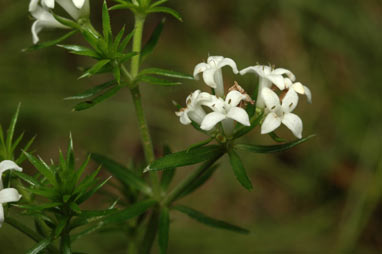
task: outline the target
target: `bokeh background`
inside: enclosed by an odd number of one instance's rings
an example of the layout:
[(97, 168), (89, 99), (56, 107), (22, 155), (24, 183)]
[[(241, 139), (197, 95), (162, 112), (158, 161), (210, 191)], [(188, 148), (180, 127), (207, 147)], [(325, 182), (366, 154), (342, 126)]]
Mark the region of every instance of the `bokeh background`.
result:
[[(169, 253), (345, 253), (382, 253), (382, 208), (381, 204), (382, 184), (381, 129), (382, 61), (382, 6), (380, 0), (236, 0), (194, 0), (180, 1), (170, 0), (168, 5), (179, 11), (185, 20), (182, 24), (168, 16), (163, 34), (154, 52), (144, 65), (191, 73), (195, 65), (211, 55), (221, 55), (235, 59), (240, 69), (257, 63), (274, 65), (292, 70), (300, 82), (311, 88), (314, 102), (309, 105), (303, 97), (295, 112), (304, 120), (304, 135), (315, 133), (317, 137), (289, 151), (268, 155), (245, 153), (241, 154), (255, 189), (250, 193), (242, 188), (235, 179), (225, 157), (222, 161), (221, 167), (204, 187), (178, 203), (189, 205), (205, 213), (250, 229), (252, 234), (245, 236), (209, 228), (195, 222), (176, 212), (172, 214)], [(88, 151), (102, 153), (126, 164), (133, 160), (141, 160), (143, 156), (139, 141), (133, 107), (128, 90), (123, 90), (111, 99), (87, 111), (72, 112), (73, 102), (62, 100), (108, 79), (106, 75), (78, 80), (80, 68), (92, 64), (91, 59), (67, 54), (63, 49), (55, 47), (29, 53), (21, 52), (32, 43), (30, 29), (32, 21), (27, 12), (28, 0), (0, 0), (0, 124), (6, 127), (18, 103), (22, 102), (18, 132), (25, 131), (27, 137), (37, 136), (33, 149), (45, 159), (56, 158), (59, 147), (65, 148), (70, 131), (74, 137), (77, 154), (84, 156)], [(170, 144), (173, 150), (180, 150), (203, 139), (191, 126), (182, 126), (174, 114), (173, 100), (183, 104), (187, 94), (196, 89), (207, 89), (201, 81), (188, 81), (179, 87), (165, 88), (142, 84), (145, 106), (153, 137), (159, 155), (163, 144)], [(126, 240), (122, 234), (103, 233), (88, 236), (75, 246), (76, 250), (91, 253), (125, 253)], [(0, 254), (23, 253), (34, 243), (5, 224), (0, 231)], [(226, 87), (236, 81), (251, 92), (258, 81), (254, 76), (234, 76), (228, 69), (224, 70)], [(113, 28), (117, 31), (127, 22), (127, 28), (132, 29), (132, 17), (128, 11), (115, 11), (112, 15)], [(243, 142), (272, 145), (271, 137), (259, 135), (259, 129), (255, 129)], [(163, 16), (153, 14), (146, 23), (145, 41)], [(101, 1), (92, 0), (92, 20), (99, 27)], [(41, 38), (45, 40), (59, 36), (63, 31), (43, 31)], [(276, 133), (288, 139), (294, 139), (288, 130), (281, 128)], [(178, 169), (177, 180), (190, 171), (192, 167)], [(100, 196), (90, 207), (103, 208)], [(72, 37), (68, 43), (83, 42), (80, 37)]]

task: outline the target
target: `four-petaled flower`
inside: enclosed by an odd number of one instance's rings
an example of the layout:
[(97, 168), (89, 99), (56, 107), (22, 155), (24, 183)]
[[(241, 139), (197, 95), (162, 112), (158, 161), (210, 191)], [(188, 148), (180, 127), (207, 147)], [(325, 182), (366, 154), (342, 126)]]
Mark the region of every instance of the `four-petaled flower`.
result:
[(35, 44), (39, 41), (38, 34), (42, 29), (47, 28), (69, 28), (56, 20), (50, 9), (53, 9), (55, 6), (55, 2), (57, 2), (73, 19), (77, 20), (82, 17), (89, 17), (89, 0), (31, 0), (29, 6), (29, 11), (34, 18), (36, 19), (32, 26), (32, 30), (33, 42)]
[(212, 95), (208, 93), (204, 92), (199, 91), (201, 90), (196, 90), (191, 94), (187, 97), (186, 101), (187, 107), (185, 108), (180, 109), (180, 111), (176, 112), (176, 115), (180, 117), (180, 122), (185, 125), (189, 124), (193, 121), (199, 124), (200, 125), (203, 119), (206, 115), (206, 113), (202, 107), (203, 104), (206, 104), (212, 100)]
[(20, 200), (21, 196), (17, 190), (13, 188), (6, 188), (0, 190), (0, 227), (1, 227), (4, 221), (4, 211), (3, 204), (5, 204), (11, 202), (16, 202)]
[(284, 78), (285, 88), (287, 89), (291, 89), (300, 94), (305, 94), (307, 97), (308, 102), (311, 103), (312, 101), (312, 97), (311, 92), (309, 88), (303, 85), (299, 82), (292, 83), (294, 82), (288, 78)]
[(247, 96), (238, 91), (234, 90), (229, 92), (224, 100), (215, 96), (213, 101), (205, 105), (209, 107), (213, 112), (208, 113), (204, 118), (201, 124), (200, 128), (207, 131), (212, 129), (217, 123), (222, 122), (223, 127), (225, 134), (229, 135), (232, 133), (234, 125), (234, 120), (246, 126), (250, 126), (249, 117), (246, 111), (238, 106), (242, 100), (246, 100)]
[(302, 134), (303, 124), (301, 119), (295, 114), (291, 113), (295, 108), (298, 102), (298, 97), (296, 93), (292, 88), (286, 94), (281, 103), (279, 98), (275, 92), (268, 88), (264, 88), (262, 91), (262, 94), (266, 107), (264, 112), (268, 113), (263, 122), (261, 128), (261, 134), (265, 134), (269, 133), (273, 131), (277, 128), (283, 123), (287, 127), (288, 127), (297, 138), (302, 139)]
[(240, 71), (241, 76), (251, 72), (256, 73), (259, 77), (259, 84), (258, 95), (256, 103), (256, 106), (260, 108), (265, 108), (264, 99), (262, 96), (262, 90), (265, 88), (270, 88), (273, 84), (283, 91), (286, 87), (285, 86), (284, 79), (283, 75), (287, 75), (288, 78), (293, 81), (295, 80), (294, 74), (290, 71), (286, 69), (282, 68), (273, 69), (272, 67), (263, 65), (257, 65), (255, 66), (251, 66), (244, 69)]
[(211, 56), (207, 58), (207, 63), (202, 62), (195, 66), (193, 74), (195, 79), (199, 79), (198, 78), (199, 73), (203, 73), (203, 79), (206, 84), (214, 89), (217, 96), (222, 97), (224, 96), (224, 86), (222, 72), (221, 68), (225, 66), (230, 66), (236, 75), (238, 71), (236, 64), (233, 60), (229, 58), (225, 58), (222, 56)]
[(22, 170), (22, 168), (20, 167), (14, 162), (10, 160), (2, 160), (4, 161), (0, 162), (0, 191), (3, 188), (2, 175), (5, 171), (10, 170), (15, 170), (21, 172)]

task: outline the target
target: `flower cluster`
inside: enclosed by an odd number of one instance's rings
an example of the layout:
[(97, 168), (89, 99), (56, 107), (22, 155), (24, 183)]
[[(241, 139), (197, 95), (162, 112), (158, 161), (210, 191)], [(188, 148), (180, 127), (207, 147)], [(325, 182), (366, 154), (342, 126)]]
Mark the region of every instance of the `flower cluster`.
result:
[(4, 171), (11, 170), (22, 171), (22, 168), (20, 167), (14, 162), (10, 160), (3, 160), (0, 164), (0, 227), (1, 227), (4, 221), (4, 215), (3, 204), (11, 202), (16, 202), (20, 200), (21, 196), (18, 191), (14, 188), (4, 188), (2, 180), (2, 175)]
[(59, 22), (54, 16), (51, 10), (55, 8), (55, 2), (57, 2), (74, 20), (78, 20), (80, 18), (89, 16), (89, 0), (31, 0), (29, 6), (29, 11), (35, 19), (32, 28), (33, 43), (36, 44), (39, 40), (38, 34), (42, 29), (47, 28), (57, 28), (68, 29), (69, 27)]
[(255, 73), (259, 78), (259, 82), (258, 95), (256, 99), (256, 107), (264, 111), (265, 117), (261, 126), (261, 134), (266, 134), (272, 132), (282, 124), (289, 128), (296, 137), (301, 139), (303, 127), (302, 121), (297, 115), (291, 112), (296, 108), (298, 101), (298, 94), (306, 95), (309, 102), (311, 102), (311, 94), (310, 90), (299, 82), (295, 82), (295, 75), (289, 70), (282, 68), (274, 68), (262, 65), (251, 66), (239, 71), (236, 64), (232, 59), (219, 56), (209, 56), (206, 63), (203, 62), (196, 65), (194, 69), (194, 78), (198, 79), (201, 72), (204, 82), (213, 89), (215, 95), (197, 90), (187, 97), (186, 102), (187, 106), (176, 113), (180, 118), (180, 122), (185, 125), (194, 122), (199, 125), (202, 130), (209, 131), (214, 129), (219, 122), (221, 124), (224, 134), (228, 136), (232, 134), (235, 125), (235, 121), (245, 126), (250, 126), (249, 116), (245, 108), (248, 103), (254, 104), (252, 99), (237, 83), (229, 89), (225, 96), (224, 84), (221, 67), (228, 66), (232, 68), (234, 74), (244, 75), (248, 73)]

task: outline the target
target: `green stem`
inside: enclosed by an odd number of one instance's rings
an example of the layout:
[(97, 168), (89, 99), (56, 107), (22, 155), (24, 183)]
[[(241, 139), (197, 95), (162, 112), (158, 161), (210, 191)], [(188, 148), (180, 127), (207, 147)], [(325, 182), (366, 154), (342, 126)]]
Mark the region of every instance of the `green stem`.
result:
[[(147, 164), (151, 163), (155, 158), (153, 146), (148, 127), (143, 108), (141, 96), (140, 91), (138, 85), (130, 89), (132, 96), (136, 112), (140, 134), (146, 161)], [(141, 14), (135, 14), (135, 24), (132, 51), (140, 53), (141, 50), (143, 28), (145, 19), (145, 16)], [(138, 54), (132, 57), (131, 64), (130, 78), (133, 80), (135, 79), (139, 72), (140, 58), (140, 54)], [(151, 183), (153, 188), (154, 198), (156, 197), (159, 198), (160, 193), (159, 178), (157, 172), (151, 172), (150, 175)]]
[(181, 193), (195, 180), (206, 170), (214, 164), (224, 153), (220, 154), (201, 165), (200, 167), (196, 169), (190, 174), (178, 185), (163, 199), (162, 204), (165, 206), (170, 206), (172, 202), (176, 200)]

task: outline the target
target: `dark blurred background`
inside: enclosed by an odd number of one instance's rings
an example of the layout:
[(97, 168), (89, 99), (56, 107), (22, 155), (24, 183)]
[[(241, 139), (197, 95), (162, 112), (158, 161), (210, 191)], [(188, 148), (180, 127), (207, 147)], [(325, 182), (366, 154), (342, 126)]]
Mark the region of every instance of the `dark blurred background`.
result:
[[(295, 111), (304, 121), (304, 135), (315, 133), (317, 137), (287, 152), (267, 155), (246, 153), (241, 154), (255, 189), (249, 193), (238, 184), (225, 158), (215, 176), (200, 190), (180, 202), (191, 206), (206, 213), (250, 229), (252, 234), (245, 236), (209, 228), (197, 223), (176, 212), (172, 214), (169, 253), (299, 253), (303, 252), (328, 253), (382, 253), (382, 212), (381, 199), (382, 189), (381, 128), (382, 6), (380, 0), (271, 0), (208, 0), (170, 1), (168, 5), (179, 11), (185, 20), (182, 24), (168, 16), (163, 34), (154, 53), (143, 65), (170, 69), (191, 73), (195, 65), (211, 55), (221, 55), (235, 59), (239, 69), (252, 65), (269, 63), (292, 70), (299, 81), (308, 86), (313, 94), (313, 104), (308, 104), (303, 97)], [(65, 148), (70, 131), (74, 137), (77, 153), (83, 157), (88, 151), (102, 153), (124, 163), (143, 158), (138, 136), (134, 111), (128, 90), (123, 90), (113, 98), (89, 110), (81, 112), (71, 112), (73, 103), (62, 98), (81, 92), (110, 78), (106, 76), (77, 80), (80, 75), (79, 67), (85, 67), (93, 63), (89, 59), (68, 54), (63, 49), (54, 47), (29, 53), (20, 52), (32, 43), (30, 29), (32, 21), (27, 12), (29, 1), (0, 0), (0, 124), (6, 127), (18, 103), (22, 103), (18, 132), (25, 130), (28, 137), (38, 135), (33, 147), (44, 159), (55, 158), (59, 147)], [(187, 95), (195, 89), (208, 89), (201, 81), (190, 81), (179, 87), (166, 88), (142, 85), (147, 116), (158, 153), (162, 144), (170, 144), (173, 150), (180, 150), (204, 138), (191, 127), (181, 125), (174, 113), (173, 100), (183, 104)], [(75, 245), (76, 250), (91, 253), (125, 253), (126, 242), (122, 234), (92, 234)], [(0, 231), (0, 253), (24, 253), (33, 243), (9, 226), (5, 224)], [(254, 75), (235, 76), (228, 69), (224, 71), (226, 87), (235, 81), (251, 92), (258, 81)], [(127, 22), (127, 28), (132, 29), (132, 15), (126, 11), (115, 11), (112, 15), (113, 29), (117, 31)], [(274, 144), (270, 137), (260, 135), (258, 128), (242, 141), (260, 144)], [(163, 16), (154, 14), (147, 19), (145, 40)], [(92, 0), (92, 15), (95, 25), (99, 27), (101, 1)], [(64, 31), (45, 31), (41, 33), (42, 41), (58, 37)], [(287, 129), (281, 128), (276, 133), (290, 140), (294, 138)], [(180, 168), (177, 175), (178, 179), (193, 168)], [(83, 41), (78, 35), (68, 40), (67, 45)], [(88, 205), (101, 209), (101, 202)]]

